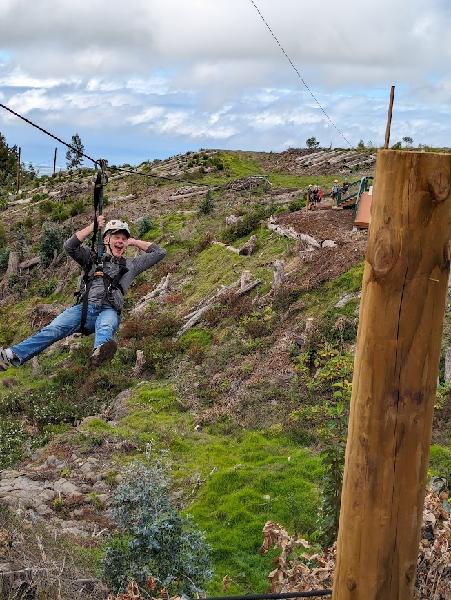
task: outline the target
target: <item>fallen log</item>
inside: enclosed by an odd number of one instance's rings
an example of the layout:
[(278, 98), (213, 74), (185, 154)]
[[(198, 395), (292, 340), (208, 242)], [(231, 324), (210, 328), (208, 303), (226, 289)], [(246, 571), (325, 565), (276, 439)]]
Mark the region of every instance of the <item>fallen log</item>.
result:
[(154, 289), (141, 299), (139, 303), (131, 310), (131, 314), (138, 315), (142, 313), (145, 309), (150, 301), (156, 298), (161, 298), (167, 294), (170, 290), (170, 274), (168, 273), (158, 284)]
[(187, 321), (180, 329), (177, 334), (178, 338), (195, 325), (201, 320), (205, 313), (213, 307), (215, 303), (223, 299), (230, 293), (240, 296), (248, 292), (261, 283), (260, 279), (252, 280), (252, 274), (248, 271), (243, 271), (241, 278), (228, 286), (224, 286), (214, 294), (214, 295), (200, 303), (197, 308), (184, 317)]
[(29, 269), (35, 266), (40, 264), (41, 260), (40, 257), (35, 257), (28, 259), (21, 262), (18, 266), (19, 270)]
[(321, 248), (321, 244), (316, 239), (311, 236), (307, 234), (297, 232), (292, 226), (284, 226), (277, 223), (275, 218), (271, 215), (267, 223), (268, 230), (269, 229), (277, 234), (290, 239), (298, 240), (302, 241), (306, 243), (310, 246), (317, 248)]

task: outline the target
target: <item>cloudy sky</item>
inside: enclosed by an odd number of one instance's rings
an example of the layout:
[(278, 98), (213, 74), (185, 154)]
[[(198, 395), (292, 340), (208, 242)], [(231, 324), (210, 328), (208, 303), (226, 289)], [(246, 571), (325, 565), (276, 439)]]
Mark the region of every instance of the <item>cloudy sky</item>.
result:
[[(243, 149), (280, 151), (291, 146), (304, 146), (307, 137), (314, 136), (324, 145), (346, 147), (347, 143), (321, 112), (265, 26), (250, 0), (0, 0), (0, 101), (66, 140), (78, 131), (88, 155), (107, 158), (113, 163), (134, 163), (201, 148)], [(391, 141), (410, 135), (416, 144), (450, 145), (451, 116), (451, 42), (451, 0), (254, 0), (297, 69), (338, 129), (354, 145), (361, 139), (378, 145), (383, 142), (390, 84), (397, 85)], [(51, 164), (55, 142), (0, 109), (0, 129), (9, 143), (21, 145), (24, 160), (38, 165)], [(59, 165), (64, 166), (64, 148), (59, 148)]]

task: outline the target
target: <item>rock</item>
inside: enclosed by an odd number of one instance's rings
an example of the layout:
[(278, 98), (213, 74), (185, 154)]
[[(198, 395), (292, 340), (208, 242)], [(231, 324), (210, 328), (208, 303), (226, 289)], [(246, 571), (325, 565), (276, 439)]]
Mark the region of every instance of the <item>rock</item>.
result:
[(322, 246), (321, 245), (316, 239), (311, 236), (307, 234), (301, 234), (298, 234), (298, 238), (302, 241), (315, 248), (319, 248)]
[(226, 226), (230, 226), (235, 224), (243, 220), (243, 217), (241, 216), (231, 215), (227, 217), (226, 216), (225, 222)]
[(332, 240), (324, 240), (321, 245), (322, 248), (333, 248), (337, 246), (336, 242)]
[(14, 479), (18, 477), (24, 473), (16, 470), (10, 469), (12, 470), (4, 470), (1, 474), (1, 476), (2, 480), (7, 479)]
[(79, 488), (69, 481), (63, 478), (61, 478), (53, 483), (53, 488), (55, 492), (63, 494), (67, 496), (70, 496), (81, 493), (80, 492)]
[(448, 382), (447, 383), (451, 382), (451, 347), (447, 347), (445, 351), (445, 382)]
[(49, 455), (46, 460), (40, 467), (44, 469), (49, 468), (61, 469), (66, 467), (67, 466), (65, 462), (60, 460), (60, 459), (53, 455)]
[(257, 245), (257, 237), (253, 234), (249, 239), (239, 250), (239, 254), (247, 256), (252, 254), (254, 252)]
[(342, 308), (352, 300), (358, 298), (360, 298), (361, 294), (361, 292), (353, 292), (355, 293), (350, 293), (346, 294), (341, 298), (340, 298), (334, 306), (334, 308)]

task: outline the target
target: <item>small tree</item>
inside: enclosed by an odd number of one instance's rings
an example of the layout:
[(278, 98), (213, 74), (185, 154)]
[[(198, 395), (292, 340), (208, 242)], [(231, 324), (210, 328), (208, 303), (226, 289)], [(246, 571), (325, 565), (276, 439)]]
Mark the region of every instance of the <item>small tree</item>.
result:
[(413, 138), (409, 136), (404, 136), (402, 139), (404, 143), (405, 143), (407, 147), (411, 147), (413, 143)]
[(366, 148), (365, 144), (363, 140), (364, 139), (360, 139), (358, 144), (357, 145), (357, 150), (365, 150)]
[(79, 168), (83, 162), (83, 158), (84, 146), (81, 141), (80, 137), (77, 132), (76, 134), (72, 136), (71, 145), (74, 148), (69, 148), (66, 153), (67, 168), (70, 172), (74, 169)]
[(313, 149), (319, 147), (320, 143), (316, 140), (316, 137), (312, 136), (314, 137), (311, 137), (306, 140), (306, 144), (307, 148)]
[(128, 470), (122, 483), (118, 486), (112, 502), (111, 514), (117, 526), (124, 536), (118, 537), (108, 545), (102, 563), (103, 579), (114, 593), (125, 590), (129, 582), (133, 580), (137, 582), (141, 591), (145, 594), (145, 588), (151, 586), (155, 595), (164, 588), (172, 595), (186, 594), (192, 596), (200, 591), (203, 585), (211, 578), (210, 559), (210, 549), (202, 533), (195, 526), (191, 519), (182, 515), (172, 506), (170, 498), (170, 480), (165, 468), (160, 462), (148, 467), (140, 463), (134, 463)]
[(213, 194), (212, 190), (209, 189), (206, 195), (201, 202), (199, 206), (199, 213), (205, 215), (209, 214), (213, 211), (214, 207)]
[(43, 266), (47, 267), (57, 255), (61, 253), (63, 248), (63, 243), (68, 234), (68, 229), (59, 227), (55, 225), (45, 224), (41, 238), (39, 242), (39, 253)]

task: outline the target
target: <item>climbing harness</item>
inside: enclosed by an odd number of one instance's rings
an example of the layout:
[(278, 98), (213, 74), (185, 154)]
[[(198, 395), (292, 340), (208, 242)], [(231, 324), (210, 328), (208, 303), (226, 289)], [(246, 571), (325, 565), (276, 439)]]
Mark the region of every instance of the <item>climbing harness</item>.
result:
[[(108, 180), (106, 172), (107, 160), (99, 160), (100, 169), (97, 173), (94, 189), (94, 225), (93, 234), (91, 242), (91, 260), (85, 268), (81, 283), (79, 290), (75, 293), (76, 299), (76, 304), (82, 304), (80, 327), (80, 332), (84, 335), (89, 335), (90, 333), (86, 328), (86, 323), (88, 311), (88, 299), (90, 290), (95, 278), (102, 277), (104, 286), (104, 298), (117, 312), (120, 316), (121, 309), (115, 303), (113, 292), (117, 289), (123, 294), (124, 292), (120, 282), (122, 278), (128, 271), (125, 258), (122, 257), (118, 258), (109, 256), (104, 254), (104, 244), (102, 232), (98, 226), (97, 217), (103, 213), (103, 190)], [(109, 262), (115, 263), (119, 265), (119, 270), (116, 275), (112, 277), (104, 271), (104, 265)]]

